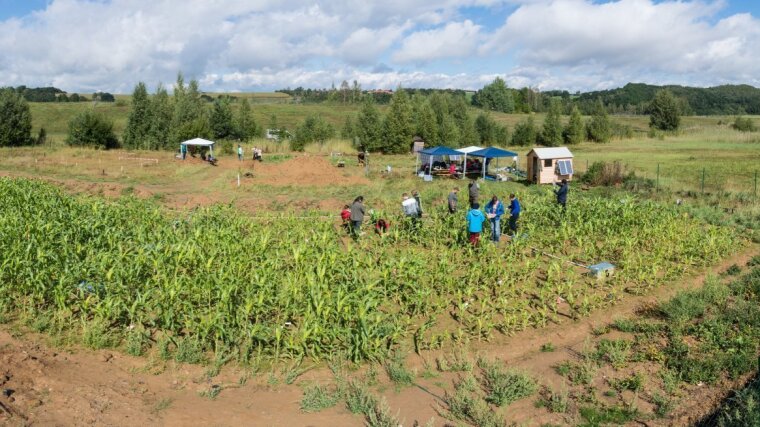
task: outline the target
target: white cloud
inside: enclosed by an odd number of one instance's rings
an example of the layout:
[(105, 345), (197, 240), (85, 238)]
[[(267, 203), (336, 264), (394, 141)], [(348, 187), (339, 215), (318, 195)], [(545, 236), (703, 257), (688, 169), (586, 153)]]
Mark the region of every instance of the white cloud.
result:
[[(737, 82), (760, 85), (760, 56), (754, 52), (760, 44), (760, 20), (748, 14), (738, 14), (718, 20), (715, 15), (723, 8), (723, 2), (624, 0), (601, 3), (589, 0), (371, 0), (360, 2), (345, 0), (184, 0), (52, 0), (44, 10), (23, 17), (0, 21), (0, 85), (54, 85), (67, 90), (129, 92), (139, 80), (153, 87), (160, 81), (170, 84), (181, 69), (188, 78), (201, 78), (205, 90), (239, 89), (258, 90), (290, 86), (327, 87), (334, 81), (357, 79), (366, 88), (404, 86), (477, 88), (501, 74), (511, 86), (580, 89), (602, 88), (637, 81), (704, 85)], [(489, 13), (503, 14), (503, 26), (489, 30)]]
[(457, 57), (461, 58), (474, 55), (481, 38), (480, 32), (481, 27), (468, 20), (462, 22), (451, 22), (440, 28), (412, 33), (403, 42), (400, 50), (393, 55), (394, 61), (401, 63), (425, 63), (439, 59)]

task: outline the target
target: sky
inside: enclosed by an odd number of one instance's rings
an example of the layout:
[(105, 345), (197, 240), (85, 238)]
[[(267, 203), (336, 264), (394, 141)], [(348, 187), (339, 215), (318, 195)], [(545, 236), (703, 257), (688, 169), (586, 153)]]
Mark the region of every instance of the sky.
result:
[(565, 89), (574, 92), (620, 87), (629, 82), (707, 86), (726, 84), (760, 84), (760, 1), (545, 0), (348, 0), (310, 1), (288, 0), (0, 0), (0, 86), (54, 86), (70, 92), (88, 93), (98, 91), (129, 94), (139, 80), (154, 88), (161, 83), (170, 88), (180, 70), (187, 79), (198, 79), (203, 91), (267, 91), (289, 87), (324, 88), (356, 80), (364, 89), (391, 89), (399, 86), (410, 87), (477, 89), (501, 76), (510, 87), (531, 87), (541, 90)]

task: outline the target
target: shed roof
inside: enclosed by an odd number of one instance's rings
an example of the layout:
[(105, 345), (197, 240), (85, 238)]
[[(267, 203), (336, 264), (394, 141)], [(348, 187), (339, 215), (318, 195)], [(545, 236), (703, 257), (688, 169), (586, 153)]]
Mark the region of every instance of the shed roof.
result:
[(535, 148), (530, 151), (535, 153), (538, 158), (543, 159), (569, 158), (573, 158), (574, 156), (567, 147), (550, 147), (546, 148)]

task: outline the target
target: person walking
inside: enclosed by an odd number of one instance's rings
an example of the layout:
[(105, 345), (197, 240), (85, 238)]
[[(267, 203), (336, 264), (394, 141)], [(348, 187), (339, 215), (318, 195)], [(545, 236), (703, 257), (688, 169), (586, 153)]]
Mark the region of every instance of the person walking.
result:
[(514, 194), (510, 194), (509, 199), (510, 197), (509, 213), (510, 211), (509, 226), (513, 237), (517, 237), (518, 221), (521, 211), (521, 206), (518, 200)]
[(364, 200), (363, 196), (358, 196), (353, 202), (350, 209), (351, 231), (352, 236), (355, 240), (358, 238), (361, 230), (361, 226), (364, 219), (365, 211), (364, 203), (363, 205)]
[(239, 144), (238, 143), (237, 149), (237, 153), (239, 161), (242, 161), (243, 159), (243, 149), (241, 145)]
[(555, 192), (556, 197), (558, 205), (560, 205), (563, 211), (567, 210), (566, 209), (567, 197), (569, 189), (569, 185), (566, 179), (562, 179), (560, 184), (556, 184), (560, 186)]
[(452, 214), (456, 213), (457, 209), (458, 199), (458, 194), (459, 188), (455, 186), (449, 194), (447, 199), (448, 205), (448, 209), (450, 213), (451, 214)]
[(469, 183), (469, 201), (471, 209), (475, 204), (478, 204), (479, 195), (479, 191), (480, 187), (476, 178)]
[(467, 226), (468, 224), (469, 239), (469, 243), (473, 246), (479, 245), (480, 235), (483, 229), (483, 224), (485, 221), (485, 217), (479, 209), (479, 205), (476, 201), (471, 207), (466, 216)]
[(493, 242), (498, 243), (500, 239), (500, 221), (501, 217), (504, 213), (504, 205), (495, 194), (490, 201), (486, 204), (485, 209), (486, 213), (491, 225), (491, 238)]

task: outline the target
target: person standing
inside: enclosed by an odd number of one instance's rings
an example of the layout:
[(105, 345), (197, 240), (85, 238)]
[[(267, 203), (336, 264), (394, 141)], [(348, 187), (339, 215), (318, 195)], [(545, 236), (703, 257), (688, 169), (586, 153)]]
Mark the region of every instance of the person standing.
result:
[(181, 144), (181, 154), (182, 160), (185, 160), (187, 155), (187, 146), (183, 144)]
[(478, 204), (479, 195), (479, 191), (480, 187), (476, 178), (469, 183), (469, 201), (471, 209), (475, 204)]
[(458, 193), (459, 189), (458, 187), (454, 187), (450, 193), (449, 193), (447, 201), (448, 201), (448, 208), (450, 213), (452, 214), (456, 213), (457, 209), (458, 199)]
[(500, 239), (500, 221), (501, 217), (504, 213), (504, 208), (503, 204), (495, 194), (490, 201), (486, 204), (485, 209), (487, 216), (490, 221), (491, 227), (491, 239), (496, 243), (498, 243)]
[(361, 226), (364, 218), (365, 213), (364, 200), (363, 196), (358, 196), (354, 201), (351, 206), (350, 210), (351, 230), (353, 238), (357, 239), (359, 235), (361, 230)]
[(469, 241), (472, 246), (476, 246), (478, 245), (483, 228), (483, 224), (485, 221), (485, 217), (479, 209), (479, 205), (476, 201), (471, 207), (466, 216), (466, 219), (468, 227), (469, 237)]
[(521, 211), (521, 206), (518, 200), (514, 194), (510, 194), (509, 199), (510, 197), (509, 213), (510, 211), (509, 226), (514, 238), (517, 234), (518, 225), (518, 221)]
[(242, 161), (243, 159), (243, 149), (241, 145), (239, 144), (238, 143), (237, 149), (237, 153), (239, 161)]
[(404, 213), (405, 217), (409, 219), (414, 227), (417, 227), (419, 223), (419, 219), (421, 215), (419, 205), (416, 199), (409, 197), (407, 193), (402, 194), (402, 209)]
[(351, 213), (350, 206), (348, 205), (344, 205), (344, 207), (340, 214), (340, 215), (342, 222), (342, 226), (346, 231), (346, 232), (350, 233), (351, 222), (350, 224)]
[(560, 205), (563, 211), (567, 210), (566, 209), (567, 195), (568, 195), (569, 187), (568, 183), (566, 179), (562, 179), (560, 184), (556, 184), (560, 186), (555, 192), (556, 197), (558, 205)]

